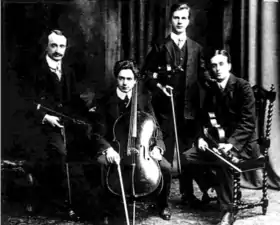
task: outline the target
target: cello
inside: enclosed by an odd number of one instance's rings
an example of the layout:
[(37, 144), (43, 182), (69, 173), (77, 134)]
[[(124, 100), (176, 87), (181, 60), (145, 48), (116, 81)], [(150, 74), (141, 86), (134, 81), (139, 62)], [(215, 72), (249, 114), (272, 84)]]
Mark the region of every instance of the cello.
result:
[[(121, 158), (120, 165), (111, 164), (107, 171), (105, 181), (109, 191), (115, 195), (120, 196), (125, 193), (125, 198), (130, 198), (133, 202), (133, 225), (135, 222), (135, 205), (138, 198), (144, 197), (156, 191), (163, 183), (161, 170), (157, 160), (153, 159), (150, 155), (150, 150), (156, 143), (157, 127), (155, 119), (152, 115), (146, 112), (138, 110), (138, 83), (137, 81), (132, 91), (131, 106), (130, 113), (126, 113), (122, 115), (116, 120), (113, 128), (114, 140)], [(119, 174), (123, 174), (122, 178)]]

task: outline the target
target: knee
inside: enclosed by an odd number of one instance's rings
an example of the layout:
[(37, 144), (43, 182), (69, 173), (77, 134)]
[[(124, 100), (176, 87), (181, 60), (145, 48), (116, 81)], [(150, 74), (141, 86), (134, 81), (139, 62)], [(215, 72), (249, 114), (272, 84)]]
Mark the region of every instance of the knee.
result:
[(106, 155), (102, 155), (97, 158), (97, 162), (102, 166), (107, 166), (108, 164), (107, 160), (105, 156)]
[(182, 164), (192, 164), (190, 163), (194, 162), (200, 158), (200, 155), (198, 151), (197, 150), (197, 146), (196, 148), (195, 146), (191, 148), (184, 151), (181, 155), (181, 160)]
[(159, 162), (162, 173), (169, 174), (170, 174), (172, 170), (171, 165), (167, 160), (163, 159), (160, 163)]

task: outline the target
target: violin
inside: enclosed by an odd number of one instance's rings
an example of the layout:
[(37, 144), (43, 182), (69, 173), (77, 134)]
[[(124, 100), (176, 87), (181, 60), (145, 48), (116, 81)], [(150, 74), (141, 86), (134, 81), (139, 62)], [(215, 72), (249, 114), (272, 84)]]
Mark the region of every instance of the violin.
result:
[(223, 128), (218, 124), (215, 113), (211, 112), (208, 113), (209, 118), (210, 126), (206, 127), (204, 127), (203, 133), (210, 143), (210, 145), (217, 148), (218, 147), (218, 143), (222, 143), (225, 142), (225, 132)]
[(231, 153), (233, 152), (229, 151), (226, 155), (222, 151), (218, 150), (219, 143), (225, 143), (225, 139), (226, 139), (224, 130), (217, 121), (216, 116), (214, 112), (210, 112), (208, 113), (210, 125), (208, 127), (204, 127), (203, 129), (203, 133), (205, 137), (208, 144), (209, 144), (210, 148), (206, 148), (207, 150), (213, 154), (226, 163), (239, 172), (242, 172), (239, 168), (234, 165), (235, 164), (239, 163), (240, 160)]
[(150, 78), (159, 80), (163, 85), (165, 85), (169, 84), (172, 78), (173, 77), (180, 72), (182, 72), (185, 70), (180, 66), (172, 66), (168, 64), (164, 66), (158, 66), (156, 71), (150, 72), (152, 71), (146, 71), (143, 73), (147, 75), (146, 76), (150, 77)]

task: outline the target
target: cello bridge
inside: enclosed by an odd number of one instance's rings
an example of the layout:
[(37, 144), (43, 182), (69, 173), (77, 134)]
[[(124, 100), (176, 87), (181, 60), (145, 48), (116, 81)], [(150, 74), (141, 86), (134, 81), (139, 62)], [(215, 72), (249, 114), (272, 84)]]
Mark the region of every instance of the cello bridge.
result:
[(133, 154), (137, 153), (135, 154), (139, 154), (139, 150), (137, 148), (133, 147), (129, 148), (128, 148), (127, 152), (127, 156), (130, 156), (133, 152)]

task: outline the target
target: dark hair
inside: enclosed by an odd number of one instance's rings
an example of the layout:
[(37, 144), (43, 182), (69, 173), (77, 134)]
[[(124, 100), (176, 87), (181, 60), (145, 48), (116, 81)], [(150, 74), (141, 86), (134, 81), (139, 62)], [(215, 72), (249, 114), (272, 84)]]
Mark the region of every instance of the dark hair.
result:
[(139, 76), (139, 71), (137, 67), (136, 62), (133, 60), (119, 60), (121, 61), (117, 61), (114, 66), (114, 76), (117, 78), (120, 71), (125, 69), (129, 69), (132, 70), (133, 73), (136, 80)]
[(48, 36), (53, 33), (57, 34), (58, 35), (65, 36), (61, 30), (55, 29), (53, 30), (51, 30)]
[[(50, 34), (54, 33), (58, 35), (63, 36), (66, 38), (66, 37), (62, 31), (57, 29), (52, 29), (54, 30), (48, 30), (44, 32), (39, 41), (40, 49), (40, 57), (44, 57), (45, 55), (46, 49), (48, 45), (48, 41), (49, 35), (52, 35)], [(67, 40), (67, 48), (69, 48), (69, 45)]]
[(222, 55), (226, 57), (227, 57), (228, 64), (229, 63), (231, 63), (231, 56), (230, 55), (226, 50), (222, 49), (217, 49), (215, 50), (214, 51), (212, 55), (211, 53), (211, 58), (212, 58), (217, 55)]
[(189, 12), (189, 18), (190, 16), (190, 7), (185, 3), (175, 3), (177, 4), (173, 4), (171, 7), (169, 16), (169, 20), (171, 20), (172, 17), (174, 12), (180, 10), (187, 9)]
[(42, 46), (43, 52), (44, 52), (48, 44), (48, 40), (49, 34), (50, 36), (53, 32), (54, 33), (58, 35), (63, 36), (66, 38), (66, 37), (62, 31), (57, 29), (55, 29), (45, 32), (44, 33), (41, 38), (40, 41), (40, 45)]

